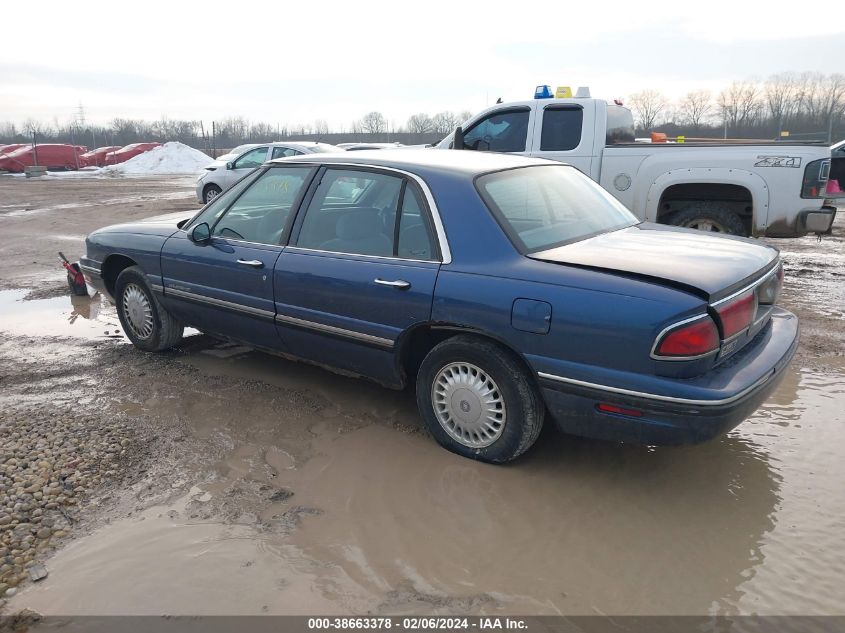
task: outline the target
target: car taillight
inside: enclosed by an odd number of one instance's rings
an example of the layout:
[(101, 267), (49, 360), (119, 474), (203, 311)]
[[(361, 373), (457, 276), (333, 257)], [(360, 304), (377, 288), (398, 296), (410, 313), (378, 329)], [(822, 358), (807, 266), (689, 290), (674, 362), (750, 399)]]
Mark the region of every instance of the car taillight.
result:
[(774, 305), (776, 302), (782, 287), (784, 277), (783, 266), (780, 264), (775, 274), (770, 277), (765, 283), (761, 284), (757, 292), (758, 300), (759, 304), (764, 305)]
[(719, 349), (720, 340), (715, 322), (709, 317), (704, 317), (671, 330), (662, 336), (655, 347), (655, 356), (663, 357), (686, 358), (705, 355)]
[(831, 163), (830, 159), (824, 159), (809, 162), (804, 171), (801, 194), (801, 198), (824, 198), (830, 171)]
[(757, 298), (754, 291), (751, 290), (734, 299), (722, 304), (715, 308), (720, 320), (722, 327), (722, 335), (724, 339), (728, 339), (745, 329), (752, 323), (757, 309)]

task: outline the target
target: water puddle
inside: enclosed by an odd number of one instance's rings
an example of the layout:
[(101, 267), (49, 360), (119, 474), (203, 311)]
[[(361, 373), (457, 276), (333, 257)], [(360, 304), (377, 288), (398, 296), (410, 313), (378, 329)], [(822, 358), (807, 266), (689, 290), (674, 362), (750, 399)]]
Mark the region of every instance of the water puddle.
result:
[(30, 291), (24, 290), (0, 291), (0, 331), (20, 336), (66, 336), (90, 339), (119, 339), (126, 340), (113, 305), (98, 294), (92, 298), (69, 295), (45, 299), (25, 300)]
[(421, 430), (411, 394), (397, 392), (197, 336), (185, 345), (180, 360), (198, 369), (204, 378), (175, 386), (173, 397), (136, 405), (189, 422), (198, 436), (219, 435), (228, 447), (211, 469), (190, 474), (196, 485), (182, 502), (117, 522), (68, 546), (50, 561), (51, 577), (14, 598), (14, 607), (29, 606), (45, 613), (365, 613), (706, 614), (724, 613), (815, 614), (843, 612), (845, 601), (839, 583), (845, 570), (843, 534), (845, 464), (840, 451), (845, 433), (845, 373), (792, 369), (768, 403), (731, 435), (700, 446), (659, 449), (598, 442), (560, 435), (549, 427), (526, 458), (504, 468), (477, 463), (444, 452)]

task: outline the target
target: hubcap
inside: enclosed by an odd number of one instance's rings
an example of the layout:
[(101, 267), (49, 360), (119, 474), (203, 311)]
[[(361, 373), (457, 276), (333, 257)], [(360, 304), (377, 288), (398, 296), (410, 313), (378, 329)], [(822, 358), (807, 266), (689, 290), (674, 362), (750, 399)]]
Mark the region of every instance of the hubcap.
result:
[(212, 188), (213, 189), (209, 189), (206, 193), (206, 203), (210, 202), (215, 198), (216, 198), (219, 193), (217, 190)]
[(698, 230), (712, 232), (722, 232), (726, 233), (729, 231), (719, 223), (710, 219), (704, 218), (697, 218), (687, 222), (686, 227)]
[(491, 377), (478, 367), (468, 363), (452, 363), (443, 367), (436, 376), (432, 388), (432, 400), (435, 414), (441, 426), (448, 435), (463, 445), (472, 448), (483, 448), (491, 445), (500, 437), (504, 429), (506, 420), (505, 402), (498, 387)]
[(145, 292), (137, 284), (131, 283), (125, 287), (122, 297), (122, 308), (125, 320), (135, 336), (142, 339), (147, 339), (152, 335), (154, 323), (152, 309), (150, 302)]

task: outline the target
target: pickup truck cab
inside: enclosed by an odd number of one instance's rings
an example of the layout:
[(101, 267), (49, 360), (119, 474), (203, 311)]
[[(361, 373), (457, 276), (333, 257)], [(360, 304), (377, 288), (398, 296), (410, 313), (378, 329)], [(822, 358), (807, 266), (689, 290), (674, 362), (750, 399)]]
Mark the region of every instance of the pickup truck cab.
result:
[[(825, 199), (832, 150), (824, 145), (762, 141), (758, 143), (651, 143), (635, 142), (632, 112), (617, 102), (609, 103), (601, 99), (577, 98), (538, 98), (526, 101), (496, 104), (468, 120), (458, 131), (462, 138), (462, 149), (514, 153), (569, 163), (597, 182), (642, 220), (745, 236), (792, 237), (829, 231), (837, 209)], [(455, 149), (454, 133), (436, 145), (440, 149)]]

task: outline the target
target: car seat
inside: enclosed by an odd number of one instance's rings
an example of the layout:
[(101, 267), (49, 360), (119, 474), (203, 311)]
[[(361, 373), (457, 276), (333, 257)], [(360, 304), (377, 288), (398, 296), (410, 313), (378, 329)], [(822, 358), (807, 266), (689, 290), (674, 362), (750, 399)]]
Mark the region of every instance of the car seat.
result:
[(377, 209), (364, 209), (362, 210), (350, 210), (339, 216), (335, 229), (336, 237), (324, 243), (322, 249), (332, 251), (367, 255), (392, 256), (392, 240), (383, 233), (384, 224)]

